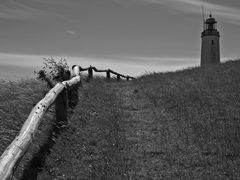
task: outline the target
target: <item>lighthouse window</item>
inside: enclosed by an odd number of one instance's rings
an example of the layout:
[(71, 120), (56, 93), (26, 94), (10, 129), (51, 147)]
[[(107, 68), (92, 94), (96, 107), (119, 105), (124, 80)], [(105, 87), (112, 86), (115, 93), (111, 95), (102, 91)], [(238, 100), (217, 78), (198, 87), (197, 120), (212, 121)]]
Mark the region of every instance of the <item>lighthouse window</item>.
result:
[(214, 45), (214, 40), (212, 40), (212, 45)]

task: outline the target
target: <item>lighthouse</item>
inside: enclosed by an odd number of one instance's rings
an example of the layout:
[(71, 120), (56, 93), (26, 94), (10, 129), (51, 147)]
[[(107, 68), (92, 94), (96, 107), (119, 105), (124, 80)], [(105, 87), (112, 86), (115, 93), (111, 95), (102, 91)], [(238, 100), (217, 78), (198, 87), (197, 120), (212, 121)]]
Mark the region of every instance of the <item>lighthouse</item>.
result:
[(207, 18), (204, 22), (204, 27), (203, 31), (201, 35), (202, 40), (201, 55), (201, 67), (220, 63), (220, 45), (219, 41), (220, 35), (218, 30), (217, 29), (217, 21), (213, 18), (211, 14), (210, 13), (209, 18)]

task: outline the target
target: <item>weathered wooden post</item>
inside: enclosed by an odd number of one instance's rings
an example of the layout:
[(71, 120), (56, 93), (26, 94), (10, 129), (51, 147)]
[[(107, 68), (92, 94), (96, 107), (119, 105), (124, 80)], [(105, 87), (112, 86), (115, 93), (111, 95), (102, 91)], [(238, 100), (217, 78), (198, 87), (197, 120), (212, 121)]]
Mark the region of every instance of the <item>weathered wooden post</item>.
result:
[[(61, 93), (58, 96), (55, 101), (56, 120), (56, 122), (58, 126), (67, 125), (67, 114), (68, 102), (68, 98), (67, 89), (65, 89), (67, 88), (63, 89)], [(65, 81), (70, 79), (70, 71), (66, 71), (68, 72), (64, 72), (64, 75), (63, 80)]]
[(110, 74), (110, 70), (107, 70), (106, 73), (107, 79), (110, 79), (111, 78)]
[(121, 79), (119, 73), (117, 76), (117, 80), (120, 81)]
[[(69, 88), (67, 94), (68, 92), (68, 107), (72, 109), (76, 107), (79, 101), (78, 90), (79, 87), (82, 87), (82, 83), (81, 81), (78, 83), (73, 85)], [(75, 64), (73, 67), (72, 65), (72, 69), (74, 72), (74, 68), (78, 68), (77, 67)], [(79, 65), (79, 71), (83, 70)], [(76, 76), (76, 74), (73, 74), (73, 76)]]
[(93, 78), (93, 69), (91, 65), (88, 69), (88, 78), (89, 80)]

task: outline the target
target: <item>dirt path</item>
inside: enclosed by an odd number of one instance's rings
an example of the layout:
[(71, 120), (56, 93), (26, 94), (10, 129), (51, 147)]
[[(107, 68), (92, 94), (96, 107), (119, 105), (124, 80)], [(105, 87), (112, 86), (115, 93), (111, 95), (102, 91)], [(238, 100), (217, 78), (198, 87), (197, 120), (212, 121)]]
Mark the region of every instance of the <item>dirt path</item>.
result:
[(126, 115), (124, 120), (125, 124), (124, 128), (126, 137), (127, 145), (126, 154), (128, 155), (129, 165), (130, 165), (128, 173), (130, 179), (162, 179), (161, 175), (162, 163), (161, 156), (163, 156), (160, 145), (160, 133), (158, 128), (161, 126), (160, 122), (154, 118), (155, 111), (148, 106), (148, 102), (149, 103), (134, 85), (133, 83), (127, 85), (125, 84), (118, 89), (118, 95), (121, 99), (123, 108)]
[(117, 82), (116, 83), (102, 84), (99, 83), (85, 88), (80, 95), (81, 103), (74, 112), (74, 116), (69, 119), (69, 127), (56, 142), (56, 144), (53, 148), (53, 153), (48, 157), (43, 171), (38, 177), (38, 179), (52, 179), (56, 178), (75, 179), (117, 179), (121, 180), (144, 179), (163, 179), (161, 171), (163, 171), (163, 159), (164, 155), (161, 150), (161, 122), (156, 118), (158, 111), (154, 110), (152, 104), (139, 88), (132, 82), (125, 82), (121, 83)]

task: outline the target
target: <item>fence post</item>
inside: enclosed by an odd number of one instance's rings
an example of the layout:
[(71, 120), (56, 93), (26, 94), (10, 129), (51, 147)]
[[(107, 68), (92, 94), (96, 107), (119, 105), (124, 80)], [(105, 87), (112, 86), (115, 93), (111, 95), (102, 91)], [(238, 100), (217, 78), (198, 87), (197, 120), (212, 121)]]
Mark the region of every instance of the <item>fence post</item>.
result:
[(88, 69), (88, 78), (89, 80), (93, 78), (93, 69), (91, 65)]
[[(56, 119), (56, 122), (58, 126), (65, 125), (67, 125), (68, 122), (67, 117), (68, 99), (68, 94), (66, 89), (64, 89), (59, 95), (56, 99), (55, 102)], [(69, 80), (70, 78), (70, 71), (66, 71), (64, 74), (63, 80), (66, 81), (64, 80)]]
[(126, 79), (127, 79), (128, 82), (129, 80), (129, 76), (128, 75)]
[(121, 79), (119, 73), (117, 76), (117, 80), (120, 81)]
[[(76, 107), (79, 101), (78, 90), (79, 87), (82, 87), (82, 83), (80, 79), (80, 82), (77, 84), (71, 85), (73, 86), (69, 88), (67, 92), (68, 96), (68, 107), (72, 109)], [(73, 72), (74, 72), (74, 76), (78, 75), (73, 71), (76, 70), (74, 71), (78, 70), (77, 66), (75, 64), (72, 68)], [(78, 68), (79, 66), (79, 72), (82, 69), (79, 65)], [(78, 71), (77, 73), (79, 73)]]
[(107, 72), (106, 70), (106, 74), (108, 80), (109, 79), (111, 78), (109, 69)]
[(67, 91), (64, 89), (59, 95), (56, 99), (55, 102), (56, 119), (56, 122), (58, 126), (65, 125), (67, 125)]

